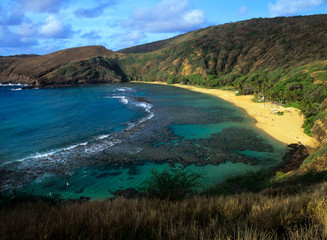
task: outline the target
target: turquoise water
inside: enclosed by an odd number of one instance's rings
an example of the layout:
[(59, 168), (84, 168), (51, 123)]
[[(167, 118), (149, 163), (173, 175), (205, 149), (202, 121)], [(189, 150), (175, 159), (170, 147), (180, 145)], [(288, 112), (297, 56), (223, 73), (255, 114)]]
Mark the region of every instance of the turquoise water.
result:
[(154, 168), (160, 171), (174, 165), (201, 174), (204, 188), (212, 185), (230, 175), (242, 173), (249, 170), (258, 170), (262, 168), (271, 168), (279, 165), (286, 150), (286, 146), (253, 127), (253, 121), (244, 112), (230, 104), (214, 97), (170, 86), (129, 83), (124, 84), (20, 90), (21, 86), (0, 86), (0, 191), (8, 191), (16, 188), (37, 195), (59, 196), (65, 198), (90, 197), (94, 199), (112, 197), (115, 191), (132, 187), (138, 189), (142, 187), (143, 182), (151, 176), (150, 170)]

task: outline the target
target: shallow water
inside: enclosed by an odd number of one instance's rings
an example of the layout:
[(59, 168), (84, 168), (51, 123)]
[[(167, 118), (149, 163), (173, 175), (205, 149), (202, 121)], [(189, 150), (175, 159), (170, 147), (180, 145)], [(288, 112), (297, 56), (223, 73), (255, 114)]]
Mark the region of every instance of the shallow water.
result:
[(286, 150), (285, 145), (271, 138), (253, 126), (253, 121), (241, 110), (226, 102), (212, 96), (170, 86), (128, 83), (123, 84), (41, 89), (17, 90), (22, 86), (0, 86), (0, 187), (2, 191), (18, 188), (33, 194), (57, 196), (64, 198), (78, 198), (82, 196), (96, 198), (108, 198), (117, 190), (132, 187), (137, 189), (142, 187), (142, 183), (151, 176), (150, 170), (154, 168), (160, 171), (174, 164), (203, 176), (202, 182), (204, 188), (208, 187), (230, 175), (263, 168), (269, 168), (279, 165)]

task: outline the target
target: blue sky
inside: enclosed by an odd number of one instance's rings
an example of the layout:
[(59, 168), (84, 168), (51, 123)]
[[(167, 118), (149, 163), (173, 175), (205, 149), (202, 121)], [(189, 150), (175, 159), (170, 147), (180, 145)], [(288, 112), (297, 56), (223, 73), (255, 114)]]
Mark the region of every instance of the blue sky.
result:
[(250, 1), (232, 0), (138, 0), (84, 0), (80, 1), (76, 0), (1, 0), (0, 7), (0, 55), (29, 54), (44, 54), (67, 48), (88, 45), (102, 45), (109, 49), (116, 50), (135, 45), (168, 38), (183, 33), (208, 26), (248, 19), (262, 17), (291, 16), (298, 15), (327, 14), (327, 0), (254, 0)]

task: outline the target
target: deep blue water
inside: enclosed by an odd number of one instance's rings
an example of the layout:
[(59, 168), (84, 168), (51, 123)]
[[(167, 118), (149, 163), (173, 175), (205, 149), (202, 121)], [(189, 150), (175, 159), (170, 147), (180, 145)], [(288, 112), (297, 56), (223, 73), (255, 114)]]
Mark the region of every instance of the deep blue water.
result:
[(20, 86), (0, 86), (0, 191), (17, 188), (35, 194), (58, 195), (65, 198), (78, 198), (82, 196), (97, 198), (105, 198), (111, 196), (117, 190), (131, 187), (140, 188), (143, 182), (150, 177), (150, 170), (154, 168), (160, 170), (167, 168), (173, 164), (201, 174), (206, 188), (229, 175), (262, 168), (269, 168), (279, 165), (286, 150), (286, 146), (253, 127), (253, 121), (241, 110), (217, 98), (207, 95), (169, 86), (130, 83), (123, 84), (20, 90)]

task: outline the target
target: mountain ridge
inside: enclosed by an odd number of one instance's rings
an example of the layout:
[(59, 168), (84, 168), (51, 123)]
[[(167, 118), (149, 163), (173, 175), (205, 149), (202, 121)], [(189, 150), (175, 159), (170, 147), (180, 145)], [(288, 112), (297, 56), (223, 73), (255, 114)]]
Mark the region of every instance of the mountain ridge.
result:
[[(21, 83), (23, 84), (38, 85), (40, 81), (45, 83), (45, 85), (51, 85), (51, 73), (57, 70), (61, 67), (70, 63), (79, 61), (86, 60), (95, 56), (112, 57), (115, 53), (112, 51), (107, 49), (102, 46), (86, 46), (82, 47), (73, 48), (62, 50), (48, 54), (44, 55), (35, 55), (23, 57), (16, 56), (0, 58), (0, 82)], [(49, 81), (50, 84), (47, 84), (48, 79)]]

